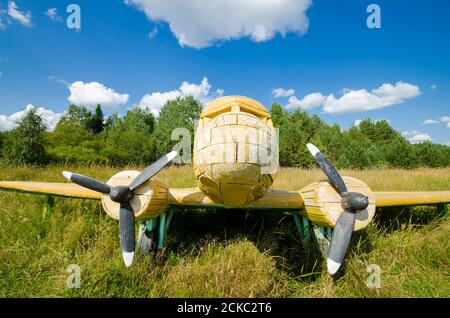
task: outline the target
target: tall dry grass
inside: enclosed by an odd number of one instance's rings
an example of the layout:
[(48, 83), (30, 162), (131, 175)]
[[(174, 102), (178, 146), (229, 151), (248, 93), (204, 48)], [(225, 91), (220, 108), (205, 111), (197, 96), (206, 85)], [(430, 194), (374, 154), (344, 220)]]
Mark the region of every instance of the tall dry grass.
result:
[[(450, 297), (450, 247), (448, 237), (450, 233), (450, 220), (441, 218), (438, 210), (433, 207), (385, 209), (378, 211), (375, 221), (364, 231), (354, 236), (345, 270), (339, 278), (333, 280), (327, 275), (323, 259), (311, 246), (304, 246), (298, 236), (293, 221), (289, 215), (265, 211), (177, 210), (168, 234), (165, 249), (154, 257), (138, 256), (132, 269), (126, 269), (122, 262), (119, 243), (117, 222), (108, 218), (97, 201), (66, 199), (57, 199), (54, 212), (42, 220), (44, 197), (0, 192), (0, 297), (398, 297)], [(343, 171), (341, 173), (363, 179), (374, 191), (450, 190), (450, 168), (440, 169)], [(70, 170), (104, 180), (122, 169), (98, 166), (86, 167), (58, 166), (41, 168), (28, 167), (0, 168), (0, 179), (64, 182), (61, 171)], [(274, 184), (275, 188), (295, 190), (307, 184), (325, 178), (320, 170), (280, 169)], [(171, 187), (195, 187), (195, 179), (191, 167), (170, 167), (160, 172), (159, 177)], [(71, 289), (66, 287), (67, 267), (71, 264), (78, 264), (81, 269), (81, 289)], [(371, 263), (381, 267), (381, 288), (369, 288), (366, 283), (368, 277), (367, 268)]]

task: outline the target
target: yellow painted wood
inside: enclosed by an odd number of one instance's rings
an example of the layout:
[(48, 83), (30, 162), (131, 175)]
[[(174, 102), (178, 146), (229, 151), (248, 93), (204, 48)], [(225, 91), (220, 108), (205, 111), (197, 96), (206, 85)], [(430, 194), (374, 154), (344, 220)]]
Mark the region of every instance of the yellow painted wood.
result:
[[(294, 209), (302, 209), (303, 205), (303, 200), (300, 194), (296, 191), (270, 190), (269, 189), (263, 197), (249, 204), (233, 206), (235, 207), (244, 208), (271, 208), (291, 210)], [(205, 206), (223, 206), (225, 205), (218, 204), (202, 191), (198, 188), (185, 188), (183, 189), (169, 189), (168, 198), (168, 204), (173, 205), (194, 206), (198, 207)]]
[(233, 111), (233, 107), (235, 109), (239, 108), (241, 112), (248, 112), (262, 118), (270, 119), (270, 114), (264, 106), (260, 103), (253, 99), (243, 96), (226, 96), (217, 99), (209, 103), (201, 114), (201, 118), (206, 117), (212, 118), (222, 113)]
[(450, 191), (438, 191), (434, 192), (374, 192), (375, 199), (377, 207), (399, 206), (416, 205), (429, 204), (446, 203), (450, 203)]
[(274, 175), (278, 169), (278, 157), (272, 153), (277, 154), (277, 137), (270, 118), (270, 114), (263, 105), (254, 100), (240, 96), (227, 96), (209, 103), (201, 116), (197, 129), (194, 144), (194, 171), (196, 175), (199, 188), (207, 194), (215, 204), (220, 204), (228, 206), (245, 206), (263, 197), (272, 184)]
[[(153, 178), (134, 190), (134, 195), (130, 202), (130, 204), (134, 212), (136, 220), (147, 219), (155, 217), (162, 213), (166, 210), (168, 203), (168, 189), (161, 180), (155, 177)], [(111, 178), (107, 183), (109, 186), (129, 186), (134, 179), (140, 174), (140, 171), (122, 171)], [(102, 195), (102, 206), (106, 213), (111, 217), (117, 220), (119, 220), (120, 204), (112, 201), (108, 195)]]
[[(313, 222), (318, 225), (329, 227), (334, 227), (338, 218), (343, 211), (341, 204), (341, 198), (340, 196), (327, 180), (310, 184), (299, 191), (304, 201), (305, 210), (308, 218)], [(375, 203), (375, 196), (368, 186), (363, 182), (355, 178), (349, 177), (343, 177), (345, 183), (349, 191), (354, 192), (358, 192), (368, 196), (369, 200), (369, 205), (366, 210), (358, 212), (355, 224), (354, 231), (360, 230), (366, 227), (372, 220), (376, 210)]]
[(94, 199), (101, 200), (101, 194), (84, 188), (75, 184), (69, 183), (57, 183), (35, 182), (20, 182), (4, 181), (0, 181), (0, 189), (4, 190), (35, 194), (42, 194), (66, 197), (90, 199)]

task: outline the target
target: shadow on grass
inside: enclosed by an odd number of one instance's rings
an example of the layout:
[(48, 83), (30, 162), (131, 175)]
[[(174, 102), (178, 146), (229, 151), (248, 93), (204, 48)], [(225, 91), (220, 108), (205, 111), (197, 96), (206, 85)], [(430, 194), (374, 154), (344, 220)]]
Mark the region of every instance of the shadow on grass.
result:
[(281, 212), (263, 210), (253, 211), (238, 209), (184, 209), (176, 208), (167, 239), (167, 249), (180, 254), (185, 253), (199, 253), (201, 247), (211, 241), (226, 242), (244, 238), (252, 242), (261, 253), (268, 252), (275, 259), (277, 268), (302, 280), (308, 281), (316, 279), (322, 271), (322, 256), (314, 244), (304, 245), (300, 239), (292, 215)]
[(378, 208), (373, 222), (378, 230), (385, 233), (390, 233), (410, 227), (419, 227), (428, 224), (442, 216), (442, 208), (437, 206), (420, 206), (410, 207), (407, 206), (403, 207)]
[[(201, 253), (200, 249), (210, 241), (226, 242), (244, 238), (254, 243), (260, 252), (268, 252), (275, 259), (277, 268), (291, 275), (295, 276), (298, 280), (307, 282), (316, 280), (322, 273), (324, 264), (322, 256), (314, 239), (310, 244), (304, 244), (299, 236), (292, 216), (288, 213), (266, 210), (224, 209), (195, 209), (173, 208), (175, 213), (169, 231), (166, 244), (167, 250), (180, 254), (189, 253)], [(373, 250), (372, 238), (376, 235), (398, 231), (411, 226), (417, 227), (431, 222), (440, 216), (440, 209), (432, 206), (419, 207), (383, 208), (378, 209), (373, 224), (366, 230), (354, 233), (349, 248), (357, 254), (367, 254)], [(163, 253), (159, 261), (163, 262), (167, 253)]]

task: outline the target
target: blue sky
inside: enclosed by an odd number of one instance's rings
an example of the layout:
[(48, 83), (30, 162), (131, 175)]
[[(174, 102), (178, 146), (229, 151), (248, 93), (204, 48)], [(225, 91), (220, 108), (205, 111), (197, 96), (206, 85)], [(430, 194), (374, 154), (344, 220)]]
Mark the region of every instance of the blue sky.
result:
[[(14, 1), (0, 0), (0, 129), (10, 129), (29, 104), (39, 108), (52, 124), (71, 102), (83, 102), (88, 105), (103, 102), (107, 114), (117, 111), (122, 114), (132, 106), (149, 107), (156, 115), (162, 102), (171, 97), (193, 94), (204, 102), (221, 95), (244, 95), (257, 99), (268, 107), (275, 101), (290, 109), (300, 107), (318, 115), (328, 123), (338, 123), (345, 129), (361, 118), (388, 119), (394, 127), (413, 141), (430, 139), (435, 143), (450, 144), (450, 2), (446, 0), (427, 1), (375, 0), (312, 1), (304, 0), (255, 1), (251, 0), (228, 0), (212, 6), (213, 1), (196, 1), (180, 0)], [(78, 4), (81, 10), (81, 29), (77, 31), (66, 26), (66, 7), (71, 3)], [(366, 7), (372, 3), (378, 4), (381, 9), (381, 29), (368, 29)], [(273, 89), (283, 88), (287, 97), (275, 97)]]

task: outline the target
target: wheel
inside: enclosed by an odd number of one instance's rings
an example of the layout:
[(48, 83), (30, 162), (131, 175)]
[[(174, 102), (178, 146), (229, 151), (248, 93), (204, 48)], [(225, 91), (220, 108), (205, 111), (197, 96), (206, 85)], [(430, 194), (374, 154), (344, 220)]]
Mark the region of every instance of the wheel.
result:
[(137, 249), (140, 254), (144, 255), (148, 255), (156, 251), (157, 250), (158, 240), (158, 236), (157, 231), (148, 231), (144, 229), (140, 231), (137, 245)]

